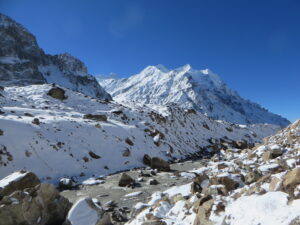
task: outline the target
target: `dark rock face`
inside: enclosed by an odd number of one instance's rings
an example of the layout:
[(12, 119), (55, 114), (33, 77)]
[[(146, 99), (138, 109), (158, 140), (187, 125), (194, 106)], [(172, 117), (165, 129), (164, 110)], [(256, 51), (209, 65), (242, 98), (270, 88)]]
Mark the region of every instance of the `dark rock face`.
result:
[(5, 85), (9, 84), (14, 85), (19, 84), (23, 85), (30, 84), (38, 84), (45, 83), (45, 80), (41, 73), (38, 70), (38, 65), (45, 63), (45, 55), (43, 51), (38, 47), (37, 43), (36, 38), (23, 27), (8, 17), (2, 14), (0, 14), (0, 81)]
[(111, 96), (101, 87), (93, 76), (89, 75), (86, 67), (83, 62), (67, 53), (53, 56), (45, 54), (43, 50), (38, 45), (35, 36), (33, 35), (21, 25), (10, 18), (0, 13), (0, 82), (5, 86), (13, 86), (11, 85), (21, 86), (34, 84), (55, 83), (59, 85), (98, 99), (111, 101), (112, 100)]

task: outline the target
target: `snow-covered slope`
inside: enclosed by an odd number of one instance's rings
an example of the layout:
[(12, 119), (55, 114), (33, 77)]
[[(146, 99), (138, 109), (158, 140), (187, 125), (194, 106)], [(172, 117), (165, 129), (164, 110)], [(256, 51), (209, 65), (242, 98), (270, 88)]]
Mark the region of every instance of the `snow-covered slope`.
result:
[[(240, 126), (210, 119), (203, 115), (192, 110), (183, 110), (174, 106), (156, 106), (157, 110), (147, 107), (136, 106), (129, 108), (116, 103), (103, 101), (66, 89), (66, 100), (57, 100), (46, 94), (53, 87), (48, 84), (19, 87), (5, 87), (0, 93), (0, 178), (4, 177), (15, 170), (24, 169), (30, 170), (42, 178), (56, 179), (63, 176), (79, 176), (82, 172), (88, 176), (111, 173), (121, 170), (143, 166), (142, 159), (145, 153), (151, 156), (158, 156), (165, 159), (184, 158), (196, 153), (201, 154), (207, 151), (211, 151), (217, 144), (225, 147), (226, 143), (234, 143), (234, 140), (245, 140), (249, 142), (259, 141), (263, 137), (273, 134), (280, 127), (271, 125), (262, 125)], [(84, 118), (85, 114), (100, 115), (100, 121), (89, 119)]]
[(85, 65), (79, 60), (68, 54), (55, 55), (53, 56), (45, 54), (43, 50), (38, 45), (35, 37), (26, 29), (21, 25), (17, 23), (10, 18), (0, 13), (0, 85), (4, 86), (19, 85), (50, 83), (54, 83), (99, 99), (104, 99), (111, 100), (111, 96), (102, 88), (93, 76), (89, 75)]
[(99, 79), (100, 84), (112, 95), (114, 99), (120, 102), (130, 102), (134, 101), (146, 104), (159, 104), (163, 105), (167, 103), (175, 103), (184, 108), (191, 108), (206, 114), (211, 118), (225, 120), (230, 122), (243, 124), (264, 123), (274, 124), (282, 126), (288, 125), (289, 121), (279, 116), (269, 112), (257, 104), (241, 98), (238, 93), (230, 89), (218, 76), (208, 69), (204, 70), (196, 70), (187, 65), (170, 71), (161, 65), (156, 66), (148, 66), (138, 74), (125, 79)]
[(205, 162), (203, 167), (195, 169), (184, 174), (190, 181), (186, 185), (172, 187), (168, 189), (153, 193), (149, 202), (145, 203), (140, 202), (136, 204), (132, 211), (136, 213), (134, 218), (126, 225), (136, 225), (150, 223), (154, 221), (158, 224), (173, 225), (250, 225), (296, 225), (300, 224), (299, 208), (300, 204), (300, 119), (273, 136), (266, 138), (263, 144), (252, 149), (246, 149), (242, 150), (234, 149), (230, 149), (220, 152), (219, 156)]

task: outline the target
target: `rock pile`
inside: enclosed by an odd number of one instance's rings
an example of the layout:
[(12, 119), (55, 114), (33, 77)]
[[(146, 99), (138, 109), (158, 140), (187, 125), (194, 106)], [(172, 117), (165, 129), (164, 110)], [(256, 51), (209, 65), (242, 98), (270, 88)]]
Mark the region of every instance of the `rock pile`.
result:
[[(277, 208), (282, 204), (281, 217), (276, 220), (281, 220), (286, 222), (283, 224), (297, 224), (299, 218), (297, 213), (293, 214), (293, 210), (297, 211), (297, 206), (300, 202), (300, 120), (275, 135), (265, 139), (263, 144), (250, 148), (246, 144), (237, 148), (227, 148), (219, 151), (216, 155), (206, 162), (205, 167), (190, 171), (196, 174), (189, 186), (183, 186), (169, 189), (164, 192), (157, 192), (152, 195), (151, 200), (147, 204), (143, 203), (138, 203), (133, 210), (140, 212), (127, 225), (148, 224), (188, 224), (199, 225), (222, 224), (241, 224), (241, 221), (250, 221), (250, 219), (242, 219), (250, 215), (256, 218), (257, 224), (272, 224), (272, 213), (267, 214), (263, 211), (268, 209), (257, 210), (249, 203), (247, 211), (243, 211), (243, 207), (247, 208), (247, 200), (257, 202), (261, 201), (262, 206), (265, 204), (272, 209), (273, 205)], [(269, 222), (263, 219), (268, 216)]]

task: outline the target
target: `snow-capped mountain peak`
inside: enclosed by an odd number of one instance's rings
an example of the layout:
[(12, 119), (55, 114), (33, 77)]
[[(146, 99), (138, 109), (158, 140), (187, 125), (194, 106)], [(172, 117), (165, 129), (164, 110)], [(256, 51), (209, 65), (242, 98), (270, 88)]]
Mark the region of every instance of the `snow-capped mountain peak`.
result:
[(215, 119), (225, 120), (230, 122), (243, 124), (262, 123), (267, 123), (285, 126), (290, 123), (289, 121), (277, 115), (271, 113), (257, 104), (244, 99), (235, 91), (231, 89), (221, 80), (219, 76), (208, 69), (200, 70), (193, 69), (189, 63), (183, 66), (172, 70), (171, 71), (160, 65), (156, 66), (149, 66), (137, 74), (124, 79), (99, 79), (100, 84), (113, 96), (115, 100), (123, 103), (135, 101), (145, 104), (159, 104), (164, 105), (170, 103), (175, 103), (184, 108), (191, 109), (204, 113)]

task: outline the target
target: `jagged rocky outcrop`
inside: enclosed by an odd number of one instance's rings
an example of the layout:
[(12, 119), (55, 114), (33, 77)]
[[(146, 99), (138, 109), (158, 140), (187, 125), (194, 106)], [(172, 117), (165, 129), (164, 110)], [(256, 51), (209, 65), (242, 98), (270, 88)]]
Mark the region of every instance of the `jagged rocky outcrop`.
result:
[(86, 66), (78, 59), (66, 53), (52, 56), (44, 53), (44, 52), (38, 45), (35, 36), (32, 34), (25, 28), (4, 14), (0, 14), (0, 84), (3, 86), (21, 86), (33, 84), (54, 83), (78, 92), (100, 99), (111, 100), (111, 96), (101, 87), (93, 76), (89, 75)]
[(189, 64), (173, 70), (169, 70), (159, 64), (158, 66), (148, 66), (138, 74), (125, 79), (99, 79), (100, 84), (113, 96), (115, 100), (122, 102), (130, 102), (134, 101), (146, 104), (156, 104), (165, 105), (169, 103), (175, 103), (184, 108), (191, 109), (204, 113), (214, 119), (219, 119), (241, 124), (267, 123), (285, 126), (289, 124), (288, 120), (269, 112), (257, 104), (244, 99), (236, 92), (230, 89), (218, 76), (208, 69), (204, 70), (195, 70)]

